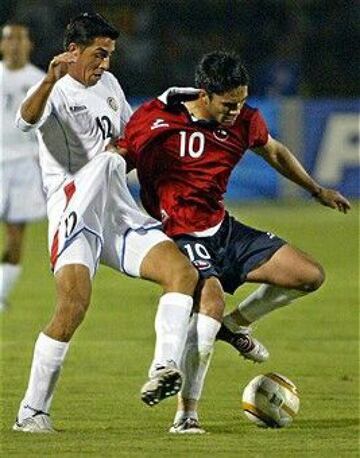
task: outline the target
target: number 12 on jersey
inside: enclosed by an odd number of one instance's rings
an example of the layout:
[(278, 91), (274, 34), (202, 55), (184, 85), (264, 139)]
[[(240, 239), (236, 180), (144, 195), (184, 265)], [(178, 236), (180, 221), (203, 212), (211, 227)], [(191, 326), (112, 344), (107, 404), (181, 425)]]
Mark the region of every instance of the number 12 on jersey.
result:
[(113, 134), (112, 135), (112, 131), (111, 126), (112, 128), (111, 122), (108, 116), (105, 115), (100, 118), (101, 117), (96, 117), (96, 122), (101, 132), (103, 140), (107, 138), (111, 138)]
[(180, 157), (184, 157), (188, 154), (191, 158), (199, 158), (203, 154), (205, 145), (205, 135), (201, 132), (192, 132), (190, 133), (186, 131), (179, 131), (180, 139)]

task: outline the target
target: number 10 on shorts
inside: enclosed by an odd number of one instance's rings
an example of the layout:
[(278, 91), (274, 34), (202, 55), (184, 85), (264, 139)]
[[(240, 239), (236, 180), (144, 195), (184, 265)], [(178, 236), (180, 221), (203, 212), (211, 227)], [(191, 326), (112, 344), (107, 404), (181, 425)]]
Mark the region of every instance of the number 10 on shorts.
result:
[(200, 243), (196, 243), (192, 245), (190, 244), (185, 244), (184, 247), (186, 249), (188, 257), (190, 260), (192, 262), (199, 258), (202, 259), (209, 259), (211, 258), (210, 254), (205, 246)]

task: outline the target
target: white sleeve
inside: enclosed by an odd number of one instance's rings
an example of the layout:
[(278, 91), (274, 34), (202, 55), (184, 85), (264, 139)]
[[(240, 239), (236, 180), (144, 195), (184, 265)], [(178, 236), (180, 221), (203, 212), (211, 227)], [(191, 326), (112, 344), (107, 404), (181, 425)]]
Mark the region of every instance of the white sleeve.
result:
[(51, 105), (51, 94), (47, 101), (43, 112), (41, 118), (37, 122), (33, 124), (29, 123), (22, 118), (21, 113), (21, 109), (22, 105), (27, 99), (40, 85), (42, 80), (35, 85), (29, 89), (27, 93), (25, 98), (21, 104), (17, 112), (15, 120), (16, 127), (25, 132), (37, 129), (44, 123), (49, 116), (52, 110)]
[(133, 113), (133, 111), (129, 103), (126, 99), (124, 92), (121, 87), (119, 82), (115, 76), (111, 72), (106, 72), (107, 76), (109, 77), (110, 83), (117, 96), (120, 103), (120, 110), (119, 123), (120, 135), (122, 136), (124, 132), (125, 127), (130, 118)]

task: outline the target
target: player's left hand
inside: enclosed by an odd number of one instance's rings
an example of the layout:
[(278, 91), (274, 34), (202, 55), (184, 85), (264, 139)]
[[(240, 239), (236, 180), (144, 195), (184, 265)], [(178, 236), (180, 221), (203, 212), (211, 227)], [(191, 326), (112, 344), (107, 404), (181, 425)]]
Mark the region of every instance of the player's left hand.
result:
[(322, 205), (330, 207), (339, 211), (343, 213), (347, 213), (351, 208), (350, 202), (345, 198), (342, 194), (335, 190), (326, 188), (320, 188), (318, 192), (314, 197), (315, 199), (319, 201)]
[(120, 155), (124, 157), (126, 156), (127, 152), (128, 151), (124, 148), (116, 144), (110, 142), (105, 148), (106, 151), (109, 152)]

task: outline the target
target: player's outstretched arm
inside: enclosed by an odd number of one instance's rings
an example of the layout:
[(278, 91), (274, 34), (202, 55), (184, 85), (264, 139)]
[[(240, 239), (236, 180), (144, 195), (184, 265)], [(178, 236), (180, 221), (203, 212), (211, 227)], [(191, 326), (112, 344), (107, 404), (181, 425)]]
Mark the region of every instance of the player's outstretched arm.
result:
[(43, 113), (49, 96), (56, 82), (67, 73), (70, 64), (76, 61), (76, 59), (73, 54), (69, 52), (65, 52), (54, 57), (51, 61), (46, 75), (33, 93), (22, 103), (20, 111), (21, 116), (24, 121), (29, 124), (36, 124), (40, 119)]
[(287, 147), (269, 136), (269, 141), (263, 146), (253, 150), (261, 156), (274, 168), (284, 176), (311, 193), (311, 195), (323, 205), (333, 208), (345, 213), (351, 208), (349, 201), (337, 191), (332, 189), (328, 189), (321, 186), (308, 174), (302, 165), (290, 151)]

